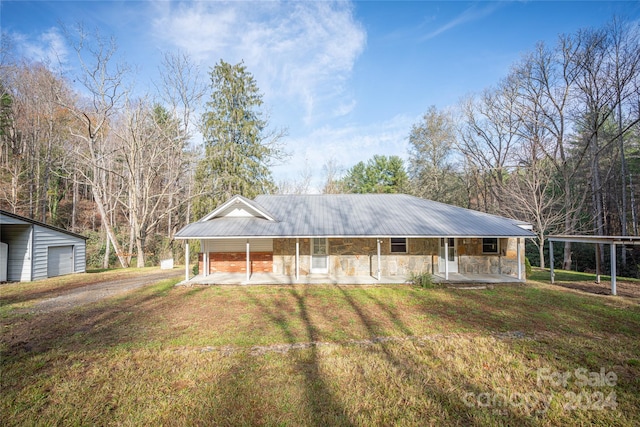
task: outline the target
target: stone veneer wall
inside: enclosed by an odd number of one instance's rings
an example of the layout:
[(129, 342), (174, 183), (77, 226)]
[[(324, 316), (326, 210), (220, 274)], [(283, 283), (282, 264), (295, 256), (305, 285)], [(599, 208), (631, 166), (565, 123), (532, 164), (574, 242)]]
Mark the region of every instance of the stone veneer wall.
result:
[[(338, 276), (360, 276), (375, 275), (377, 271), (377, 247), (375, 238), (333, 238), (328, 240), (329, 250), (329, 273)], [(438, 239), (408, 239), (408, 254), (391, 254), (390, 249), (390, 238), (383, 238), (381, 244), (381, 272), (382, 276), (407, 275), (413, 272), (433, 272), (433, 265), (437, 265)], [(273, 248), (273, 264), (274, 272), (289, 275), (295, 275), (295, 239), (274, 239)], [(310, 239), (299, 239), (300, 247), (300, 275), (309, 275), (310, 263)]]
[[(517, 256), (516, 239), (500, 239), (500, 254), (482, 254), (482, 238), (458, 238), (459, 273), (472, 274), (502, 274), (517, 277)], [(337, 238), (328, 240), (329, 246), (329, 273), (339, 276), (364, 276), (375, 275), (377, 271), (377, 251), (375, 238)], [(383, 237), (381, 245), (381, 275), (386, 276), (407, 275), (413, 272), (421, 272), (438, 273), (439, 247), (439, 239), (408, 239), (408, 254), (390, 254), (390, 239)], [(296, 239), (273, 239), (273, 272), (295, 277), (295, 255)], [(300, 275), (308, 275), (310, 270), (311, 238), (301, 239), (300, 244)], [(521, 239), (521, 258), (520, 262), (524, 263), (524, 239)], [(524, 279), (524, 264), (523, 264), (522, 273)]]
[[(482, 254), (482, 238), (468, 238), (466, 239), (459, 239), (458, 244), (459, 268), (459, 273), (478, 274), (502, 274), (517, 277), (518, 273), (517, 244), (517, 239), (513, 238), (499, 238), (499, 254)], [(524, 263), (524, 239), (520, 240), (521, 249), (522, 277), (525, 278)]]

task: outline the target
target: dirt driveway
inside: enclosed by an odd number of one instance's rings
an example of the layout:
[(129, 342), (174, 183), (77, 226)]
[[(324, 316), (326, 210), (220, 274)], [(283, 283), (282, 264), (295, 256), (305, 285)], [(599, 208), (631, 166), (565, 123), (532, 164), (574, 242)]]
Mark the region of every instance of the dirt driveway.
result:
[(148, 274), (130, 278), (123, 278), (93, 283), (61, 291), (58, 295), (46, 297), (25, 311), (35, 314), (42, 314), (63, 311), (91, 303), (149, 285), (156, 283), (159, 281), (179, 277), (185, 273), (175, 269), (159, 272), (155, 271)]

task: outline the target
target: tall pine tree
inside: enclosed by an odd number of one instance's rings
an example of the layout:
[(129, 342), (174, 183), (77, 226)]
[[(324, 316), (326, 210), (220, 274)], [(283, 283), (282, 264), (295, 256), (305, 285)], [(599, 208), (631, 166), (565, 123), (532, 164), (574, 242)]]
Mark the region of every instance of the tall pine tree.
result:
[(282, 133), (267, 133), (267, 120), (263, 118), (261, 108), (263, 104), (262, 97), (254, 78), (242, 63), (232, 65), (221, 60), (210, 72), (212, 95), (202, 119), (204, 142), (204, 157), (200, 160), (196, 172), (196, 182), (201, 194), (195, 205), (195, 214), (198, 219), (229, 198), (237, 194), (252, 198), (259, 194), (271, 193), (275, 188), (269, 166), (282, 155), (278, 143)]

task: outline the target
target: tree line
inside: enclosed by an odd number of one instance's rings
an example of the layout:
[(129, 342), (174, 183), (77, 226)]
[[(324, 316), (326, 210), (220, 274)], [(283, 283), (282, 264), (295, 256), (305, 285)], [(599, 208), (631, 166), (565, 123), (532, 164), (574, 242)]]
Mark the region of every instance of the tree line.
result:
[[(381, 174), (378, 169), (386, 160), (377, 156), (367, 163), (360, 162), (337, 179), (330, 175), (324, 189), (330, 191), (368, 192), (373, 190), (407, 192), (426, 198), (491, 213), (504, 215), (531, 223), (538, 238), (534, 242), (539, 251), (535, 256), (541, 267), (545, 266), (544, 244), (548, 234), (638, 235), (638, 174), (640, 170), (640, 37), (638, 25), (612, 19), (605, 27), (584, 29), (574, 34), (560, 36), (554, 45), (539, 44), (512, 66), (508, 75), (491, 87), (465, 98), (454, 108), (444, 111), (431, 107), (409, 132), (409, 149), (406, 167), (393, 166)], [(621, 270), (637, 275), (637, 267), (626, 247), (621, 247)], [(572, 243), (564, 243), (561, 268), (572, 269)], [(600, 246), (596, 255), (604, 266), (606, 253)], [(392, 181), (380, 178), (393, 176), (398, 185), (390, 187)]]
[[(119, 60), (116, 42), (79, 26), (63, 31), (75, 55), (74, 72), (58, 65), (33, 62), (16, 55), (9, 37), (3, 34), (0, 69), (0, 203), (2, 208), (90, 236), (90, 262), (96, 266), (144, 264), (174, 253), (172, 234), (189, 222), (198, 219), (235, 193), (251, 197), (264, 193), (309, 192), (310, 174), (307, 167), (298, 181), (275, 183), (270, 168), (288, 157), (281, 144), (287, 130), (270, 128), (257, 83), (244, 64), (230, 64), (220, 59), (203, 78), (200, 68), (183, 53), (164, 53), (156, 78), (146, 91), (135, 86), (135, 68)], [(612, 19), (607, 25), (560, 36), (554, 45), (539, 44), (513, 65), (506, 77), (480, 93), (468, 96), (447, 111), (431, 107), (408, 132), (409, 150), (406, 157), (374, 155), (342, 172), (334, 160), (324, 165), (324, 193), (400, 192), (530, 222), (535, 227), (538, 264), (545, 267), (544, 244), (548, 234), (638, 235), (638, 184), (640, 140), (640, 49), (638, 25)], [(626, 248), (622, 248), (621, 266), (623, 271), (637, 268)], [(572, 246), (568, 242), (563, 249), (563, 268), (572, 268)], [(605, 261), (605, 250), (597, 255)]]

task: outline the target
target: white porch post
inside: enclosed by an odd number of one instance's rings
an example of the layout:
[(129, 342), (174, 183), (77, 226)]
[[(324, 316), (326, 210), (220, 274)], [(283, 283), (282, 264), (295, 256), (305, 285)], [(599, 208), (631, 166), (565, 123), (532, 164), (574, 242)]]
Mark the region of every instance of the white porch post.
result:
[(203, 273), (206, 278), (210, 273), (209, 258), (209, 251), (206, 242), (203, 240), (201, 240), (201, 247), (203, 251)]
[(295, 272), (296, 280), (299, 280), (299, 263), (300, 265), (299, 258), (299, 238), (296, 238), (296, 244), (295, 263)]
[(517, 238), (516, 243), (517, 241), (517, 266), (518, 280), (522, 280), (522, 270), (521, 253), (520, 242), (520, 238)]
[(377, 242), (377, 281), (381, 280), (381, 241), (378, 237)]
[(246, 281), (248, 282), (250, 279), (251, 272), (250, 271), (250, 246), (249, 239), (247, 239), (246, 244)]
[(553, 245), (553, 241), (549, 240), (549, 256), (550, 276), (550, 281), (552, 285), (554, 282), (554, 264)]
[(189, 279), (189, 247), (188, 240), (185, 240), (185, 281), (188, 281)]
[(612, 242), (610, 246), (611, 248), (610, 258), (611, 262), (611, 292), (613, 296), (617, 295), (616, 284), (616, 245)]
[(448, 280), (449, 278), (448, 258), (448, 238), (444, 238), (444, 256), (445, 276), (445, 280)]

